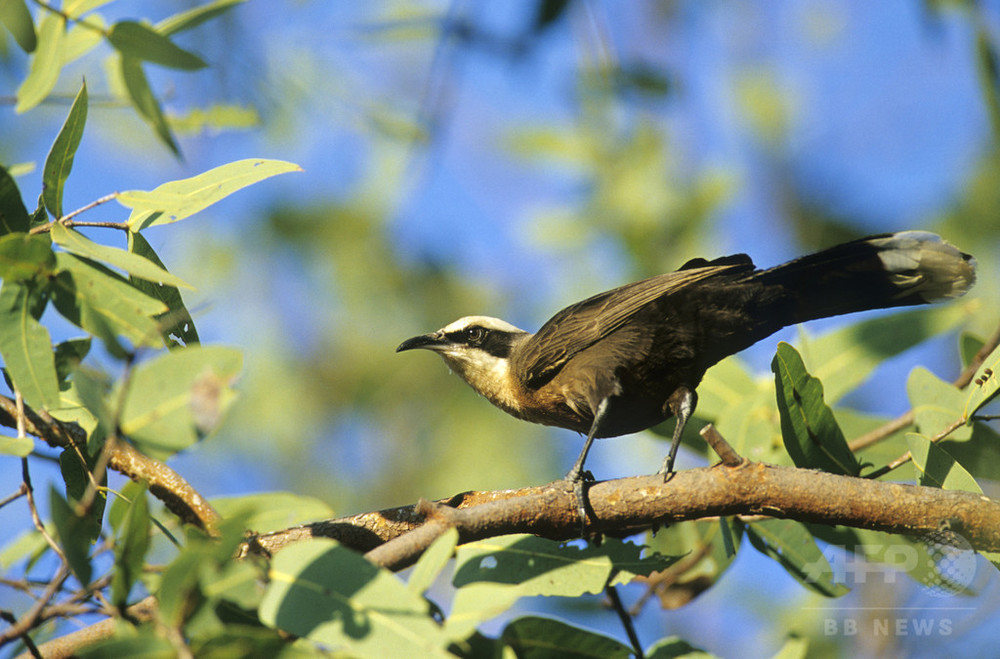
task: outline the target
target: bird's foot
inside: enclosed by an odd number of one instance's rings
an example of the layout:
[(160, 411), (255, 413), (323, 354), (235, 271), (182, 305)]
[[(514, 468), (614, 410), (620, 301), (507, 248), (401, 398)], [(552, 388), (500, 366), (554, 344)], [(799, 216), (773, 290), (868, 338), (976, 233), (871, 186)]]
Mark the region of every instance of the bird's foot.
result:
[(662, 476), (664, 483), (668, 482), (675, 472), (673, 468), (673, 464), (674, 462), (673, 457), (668, 455), (665, 459), (660, 469), (655, 473)]
[(586, 492), (587, 487), (595, 481), (593, 474), (588, 470), (571, 469), (569, 473), (564, 477), (564, 481), (572, 485), (575, 498), (580, 525), (581, 537), (586, 538), (587, 507)]

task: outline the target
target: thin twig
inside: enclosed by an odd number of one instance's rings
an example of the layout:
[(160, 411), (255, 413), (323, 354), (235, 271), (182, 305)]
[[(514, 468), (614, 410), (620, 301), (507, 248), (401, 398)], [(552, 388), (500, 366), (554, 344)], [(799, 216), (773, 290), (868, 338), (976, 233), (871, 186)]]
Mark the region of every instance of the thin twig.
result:
[(0, 501), (0, 508), (2, 508), (8, 504), (26, 495), (27, 491), (25, 484), (22, 482), (18, 490), (4, 499)]
[[(912, 409), (907, 412), (881, 426), (859, 436), (849, 443), (849, 448), (856, 452), (880, 441), (913, 424), (915, 417)], [(986, 358), (1000, 343), (1000, 326), (998, 326), (957, 378), (953, 381), (953, 385), (960, 390), (967, 387)]]
[[(881, 468), (871, 473), (864, 476), (865, 478), (876, 479), (896, 469), (912, 460), (912, 453), (908, 450), (907, 452)], [(930, 439), (930, 443), (937, 443), (944, 439), (957, 429), (964, 425), (964, 420), (958, 419), (942, 431)]]
[(35, 4), (53, 13), (58, 15), (69, 22), (73, 22), (83, 27), (99, 33), (105, 37), (108, 37), (108, 31), (103, 26), (91, 23), (81, 17), (72, 16), (68, 13), (58, 8), (51, 5), (43, 0), (34, 0)]
[[(26, 631), (20, 637), (21, 641), (24, 643), (32, 657), (39, 659), (44, 659), (33, 641)], [(0, 611), (0, 618), (9, 623), (12, 627), (18, 625), (18, 622), (15, 616), (11, 613), (7, 611)]]
[(634, 651), (636, 659), (644, 659), (645, 655), (635, 629), (632, 617), (624, 606), (615, 585), (609, 583), (605, 589), (607, 595), (613, 608), (621, 621)]
[(29, 630), (34, 628), (39, 621), (46, 607), (61, 587), (70, 574), (68, 564), (64, 560), (59, 570), (50, 582), (44, 593), (21, 619), (7, 629), (0, 633), (0, 647), (14, 639), (23, 637)]

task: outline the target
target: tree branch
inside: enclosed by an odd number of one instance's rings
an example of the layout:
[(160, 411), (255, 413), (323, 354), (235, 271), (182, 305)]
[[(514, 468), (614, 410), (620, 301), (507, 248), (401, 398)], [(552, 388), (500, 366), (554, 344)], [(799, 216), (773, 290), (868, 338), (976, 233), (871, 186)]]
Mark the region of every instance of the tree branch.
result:
[[(186, 480), (165, 464), (142, 454), (125, 441), (118, 441), (109, 455), (108, 467), (136, 481), (148, 482), (150, 493), (162, 501), (168, 509), (185, 522), (212, 533), (220, 518), (219, 514)], [(36, 412), (25, 406), (24, 420), (26, 432), (41, 439), (51, 446), (57, 448), (86, 447), (86, 434), (78, 426), (61, 423), (43, 411)], [(18, 415), (15, 401), (5, 396), (0, 396), (0, 425), (16, 427)]]
[[(931, 533), (945, 520), (976, 549), (1000, 551), (1000, 502), (975, 493), (877, 481), (796, 468), (747, 462), (732, 468), (723, 465), (677, 472), (666, 483), (660, 475), (636, 477), (594, 483), (587, 492), (594, 512), (584, 529), (590, 534), (626, 536), (658, 525), (708, 517), (753, 514), (912, 535)], [(269, 556), (291, 543), (317, 537), (330, 537), (360, 551), (377, 564), (396, 570), (409, 566), (436, 537), (452, 526), (458, 529), (461, 543), (509, 533), (528, 533), (559, 540), (579, 537), (580, 523), (572, 488), (561, 480), (546, 486), (491, 492), (468, 492), (431, 504), (427, 502), (320, 522), (252, 537), (241, 547), (240, 556), (253, 552)]]

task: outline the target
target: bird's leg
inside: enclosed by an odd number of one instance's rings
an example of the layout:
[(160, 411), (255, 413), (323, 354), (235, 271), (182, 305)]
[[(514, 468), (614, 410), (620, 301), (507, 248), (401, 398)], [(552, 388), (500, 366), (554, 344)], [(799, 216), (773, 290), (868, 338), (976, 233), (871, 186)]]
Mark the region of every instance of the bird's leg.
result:
[(573, 483), (578, 512), (581, 522), (581, 530), (585, 525), (586, 521), (585, 492), (585, 473), (583, 469), (585, 461), (602, 421), (608, 409), (608, 398), (604, 398), (598, 406), (589, 432), (582, 450), (574, 464), (563, 479)]
[(673, 434), (670, 449), (658, 473), (663, 475), (665, 479), (673, 472), (674, 462), (684, 428), (695, 408), (697, 403), (697, 396), (694, 390), (685, 385), (680, 385), (670, 396), (666, 404), (676, 417), (677, 421)]

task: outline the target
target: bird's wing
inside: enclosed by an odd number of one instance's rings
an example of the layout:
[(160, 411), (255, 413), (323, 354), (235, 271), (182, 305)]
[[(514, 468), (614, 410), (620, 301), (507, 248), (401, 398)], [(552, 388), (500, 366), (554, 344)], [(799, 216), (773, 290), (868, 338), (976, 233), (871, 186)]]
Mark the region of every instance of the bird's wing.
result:
[(528, 387), (537, 388), (552, 379), (573, 356), (602, 339), (619, 328), (648, 304), (703, 280), (723, 274), (733, 274), (753, 269), (753, 262), (743, 254), (721, 258), (711, 262), (699, 259), (688, 262), (680, 270), (626, 285), (594, 296), (559, 311), (535, 334), (523, 345), (516, 358), (515, 371), (521, 375), (522, 382)]

